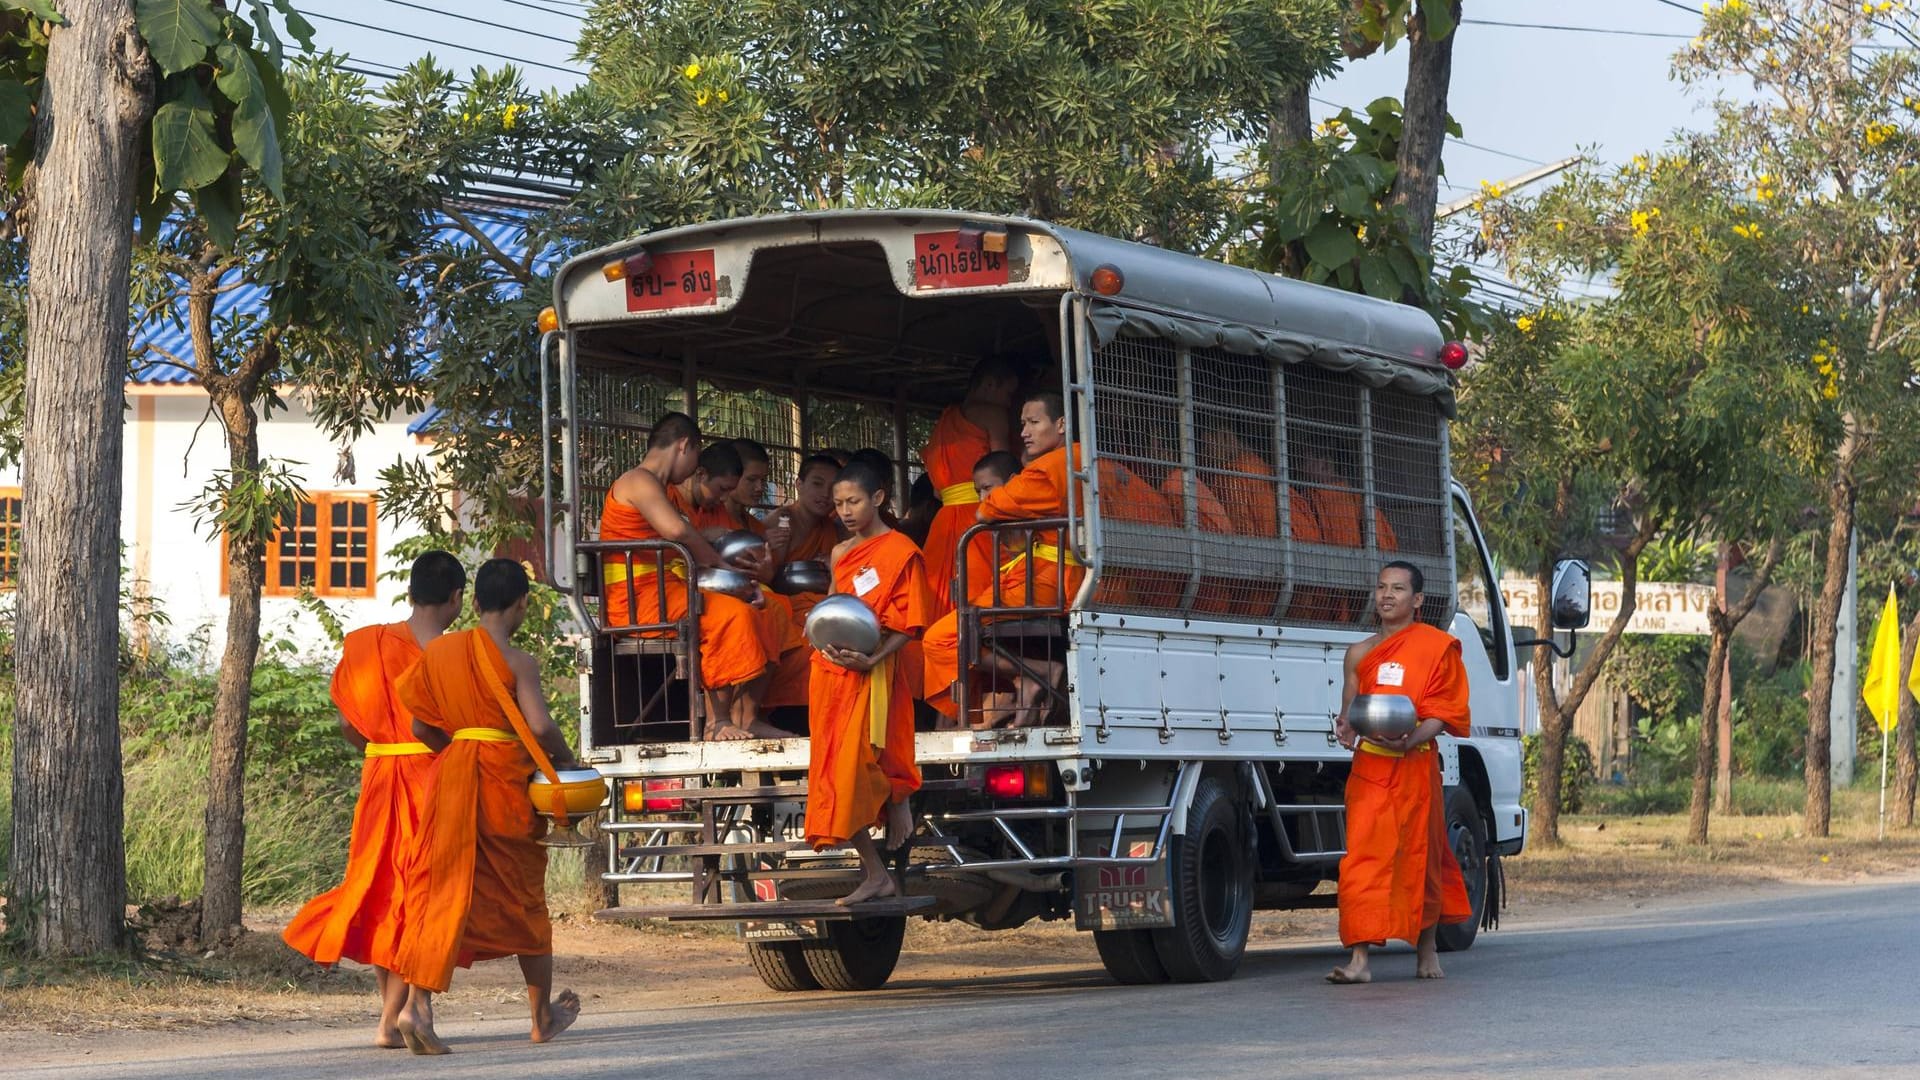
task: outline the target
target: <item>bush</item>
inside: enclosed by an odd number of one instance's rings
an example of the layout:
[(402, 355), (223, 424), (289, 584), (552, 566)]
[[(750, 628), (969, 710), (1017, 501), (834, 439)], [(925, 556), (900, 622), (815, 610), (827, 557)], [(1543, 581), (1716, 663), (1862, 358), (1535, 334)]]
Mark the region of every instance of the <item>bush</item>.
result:
[(1691, 778), (1699, 738), (1700, 720), (1698, 716), (1690, 716), (1682, 720), (1659, 722), (1644, 717), (1636, 724), (1633, 772), (1636, 782), (1656, 784)]
[[(1596, 759), (1591, 747), (1584, 739), (1569, 735), (1562, 765), (1560, 799), (1560, 811), (1564, 814), (1579, 814), (1596, 779)], [(1526, 806), (1533, 806), (1537, 797), (1536, 777), (1539, 771), (1540, 735), (1528, 735), (1523, 738), (1523, 801)]]
[(1736, 773), (1747, 777), (1798, 778), (1804, 773), (1807, 704), (1804, 695), (1809, 683), (1809, 667), (1804, 661), (1766, 678), (1752, 678), (1744, 685), (1734, 703), (1733, 754)]

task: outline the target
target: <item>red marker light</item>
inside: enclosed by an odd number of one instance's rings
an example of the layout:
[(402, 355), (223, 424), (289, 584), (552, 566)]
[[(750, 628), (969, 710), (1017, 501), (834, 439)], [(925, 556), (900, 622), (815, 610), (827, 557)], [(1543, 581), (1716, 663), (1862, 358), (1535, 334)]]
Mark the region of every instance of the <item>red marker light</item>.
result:
[(683, 778), (644, 781), (642, 786), (644, 791), (644, 808), (649, 811), (678, 811), (684, 809), (684, 800), (677, 797), (661, 795), (660, 792), (684, 790), (686, 783)]
[(1124, 286), (1124, 277), (1118, 269), (1109, 265), (1103, 265), (1096, 268), (1090, 276), (1090, 285), (1096, 293), (1107, 296), (1118, 295)]
[(1458, 370), (1465, 366), (1468, 360), (1468, 349), (1459, 342), (1447, 342), (1441, 348), (1438, 355), (1442, 364), (1450, 370)]
[(1017, 765), (990, 766), (985, 772), (984, 783), (985, 790), (988, 795), (997, 798), (1020, 798), (1026, 794), (1026, 778), (1024, 769)]

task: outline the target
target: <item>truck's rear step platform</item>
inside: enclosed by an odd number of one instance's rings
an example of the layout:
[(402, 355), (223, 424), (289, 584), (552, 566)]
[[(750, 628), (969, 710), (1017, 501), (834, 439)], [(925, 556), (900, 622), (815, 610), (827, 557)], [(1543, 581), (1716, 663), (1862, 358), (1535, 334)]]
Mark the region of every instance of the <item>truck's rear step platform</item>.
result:
[(707, 905), (669, 904), (614, 907), (596, 912), (594, 918), (606, 921), (661, 919), (672, 921), (759, 921), (808, 918), (843, 919), (904, 916), (923, 912), (934, 907), (939, 901), (933, 896), (897, 896), (846, 906), (838, 905), (832, 898), (715, 904)]

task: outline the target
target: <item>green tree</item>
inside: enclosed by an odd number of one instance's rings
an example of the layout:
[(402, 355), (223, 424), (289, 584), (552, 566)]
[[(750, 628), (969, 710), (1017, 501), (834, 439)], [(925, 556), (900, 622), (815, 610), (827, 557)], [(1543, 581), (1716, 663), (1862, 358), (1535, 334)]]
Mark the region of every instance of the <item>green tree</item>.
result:
[[(1802, 302), (1794, 312), (1817, 325), (1816, 349), (1801, 356), (1819, 378), (1815, 451), (1822, 463), (1826, 531), (1821, 588), (1814, 606), (1811, 640), (1813, 678), (1808, 700), (1805, 827), (1811, 836), (1828, 835), (1832, 776), (1830, 711), (1835, 688), (1835, 641), (1851, 546), (1863, 500), (1910, 491), (1915, 461), (1913, 376), (1920, 358), (1920, 294), (1915, 290), (1920, 193), (1914, 126), (1920, 95), (1920, 19), (1907, 6), (1893, 3), (1841, 4), (1818, 0), (1731, 0), (1709, 8), (1700, 37), (1676, 61), (1676, 73), (1692, 84), (1712, 84), (1732, 76), (1751, 82), (1755, 92), (1743, 100), (1720, 99), (1712, 138), (1721, 159), (1746, 162), (1788, 242), (1783, 269), (1795, 275)], [(1887, 47), (1859, 50), (1862, 41)]]
[[(226, 538), (229, 609), (214, 705), (205, 828), (202, 935), (210, 940), (241, 926), (248, 719), (259, 643), (265, 545), (304, 498), (289, 464), (262, 459), (258, 427), (296, 392), (321, 428), (343, 441), (370, 428), (375, 419), (424, 404), (415, 371), (419, 358), (410, 343), (418, 312), (406, 283), (424, 223), (419, 161), (396, 155), (374, 138), (376, 113), (360, 78), (326, 60), (290, 68), (283, 182), (269, 186), (264, 175), (240, 181), (240, 213), (229, 220), (203, 202), (174, 206), (157, 240), (136, 251), (135, 293), (143, 325), (167, 320), (184, 325), (192, 345), (191, 356), (176, 356), (149, 342), (137, 363), (171, 363), (189, 370), (205, 390), (228, 447), (228, 464), (194, 503), (203, 527)], [(227, 292), (248, 287), (264, 289), (264, 309), (224, 312), (217, 301)]]
[(232, 205), (230, 176), (242, 168), (277, 186), (276, 114), (267, 94), (255, 92), (279, 59), (275, 13), (294, 37), (308, 30), (284, 0), (250, 0), (247, 19), (200, 0), (9, 0), (0, 5), (0, 143), (5, 149), (10, 226), (28, 247), (20, 440), (25, 492), (12, 779), (13, 834), (7, 879), (10, 919), (34, 954), (108, 951), (121, 939), (125, 893), (116, 666), (118, 615), (112, 591), (73, 585), (117, 579), (123, 391), (127, 370), (128, 272), (135, 214), (150, 230), (160, 223), (152, 208), (182, 192), (212, 215)]

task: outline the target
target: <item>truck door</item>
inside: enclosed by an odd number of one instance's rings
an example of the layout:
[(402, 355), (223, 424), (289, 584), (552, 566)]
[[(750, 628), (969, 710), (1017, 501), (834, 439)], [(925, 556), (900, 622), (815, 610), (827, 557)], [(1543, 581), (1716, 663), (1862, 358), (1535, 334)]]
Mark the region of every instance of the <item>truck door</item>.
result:
[(1492, 561), (1467, 501), (1456, 492), (1453, 497), (1453, 548), (1458, 599), (1450, 630), (1460, 642), (1470, 682), (1473, 746), (1458, 748), (1454, 768), (1448, 769), (1447, 782), (1471, 784), (1471, 773), (1477, 767), (1489, 790), (1484, 791), (1495, 843), (1516, 841), (1522, 834), (1525, 819), (1520, 808), (1522, 700), (1511, 637)]

